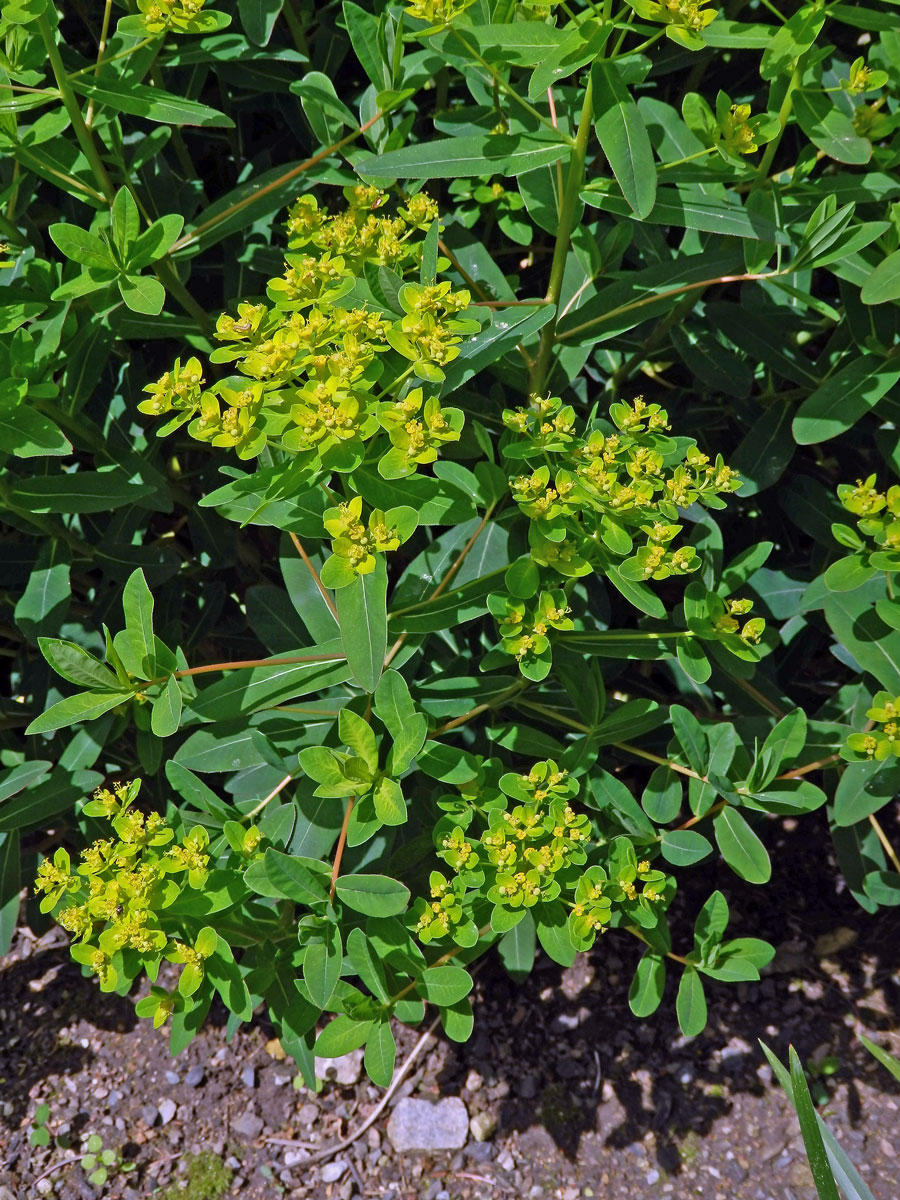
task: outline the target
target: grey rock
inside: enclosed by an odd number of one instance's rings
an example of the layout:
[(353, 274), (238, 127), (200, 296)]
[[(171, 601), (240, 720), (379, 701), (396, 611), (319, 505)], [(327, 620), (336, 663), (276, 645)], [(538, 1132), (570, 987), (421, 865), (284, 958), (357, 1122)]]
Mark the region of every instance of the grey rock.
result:
[(122, 1093), (114, 1089), (109, 1092), (107, 1100), (107, 1104), (110, 1109), (114, 1108), (118, 1105), (122, 1098)]
[(466, 1142), (469, 1130), (468, 1113), (462, 1100), (457, 1097), (447, 1097), (433, 1104), (426, 1101), (407, 1097), (398, 1102), (392, 1113), (387, 1129), (388, 1136), (395, 1149), (399, 1152), (418, 1150), (453, 1150), (462, 1148)]
[(509, 1150), (504, 1147), (496, 1157), (497, 1164), (506, 1172), (513, 1172), (515, 1165), (514, 1160)]
[(295, 1166), (310, 1158), (310, 1151), (300, 1148), (286, 1151), (284, 1157), (285, 1167), (291, 1167)]
[(484, 1111), (475, 1114), (470, 1120), (469, 1126), (472, 1137), (478, 1142), (486, 1142), (491, 1138), (497, 1127), (497, 1118), (488, 1112)]
[(156, 1122), (158, 1115), (159, 1115), (156, 1106), (148, 1104), (141, 1107), (139, 1111), (140, 1119), (149, 1127), (153, 1126)]
[(176, 1085), (180, 1083), (180, 1075), (176, 1072), (172, 1070), (167, 1070), (165, 1073), (165, 1077), (168, 1083), (172, 1085)]
[(537, 1095), (538, 1089), (538, 1079), (533, 1075), (528, 1074), (523, 1076), (517, 1081), (515, 1086), (517, 1095), (524, 1099), (532, 1099)]
[(492, 1157), (494, 1151), (492, 1145), (488, 1142), (473, 1142), (466, 1145), (465, 1152), (468, 1157), (477, 1162), (488, 1162)]
[(158, 1107), (159, 1114), (162, 1125), (167, 1125), (175, 1116), (177, 1109), (176, 1103), (170, 1098), (165, 1098), (159, 1102)]
[(357, 1049), (339, 1058), (315, 1058), (315, 1069), (316, 1077), (323, 1080), (332, 1080), (342, 1086), (352, 1086), (358, 1082), (361, 1074), (364, 1054), (364, 1049)]
[(326, 1163), (320, 1168), (320, 1178), (323, 1183), (333, 1183), (338, 1181), (343, 1175), (347, 1169), (347, 1162), (339, 1159), (338, 1161)]
[(205, 1071), (203, 1066), (197, 1065), (191, 1067), (187, 1072), (184, 1080), (185, 1084), (191, 1087), (198, 1087), (204, 1082), (205, 1076)]
[(231, 1126), (232, 1130), (241, 1135), (251, 1139), (258, 1137), (262, 1131), (264, 1123), (261, 1118), (248, 1111), (231, 1120)]
[(241, 1081), (244, 1087), (251, 1089), (256, 1087), (256, 1076), (255, 1069), (251, 1066), (246, 1066), (241, 1073)]

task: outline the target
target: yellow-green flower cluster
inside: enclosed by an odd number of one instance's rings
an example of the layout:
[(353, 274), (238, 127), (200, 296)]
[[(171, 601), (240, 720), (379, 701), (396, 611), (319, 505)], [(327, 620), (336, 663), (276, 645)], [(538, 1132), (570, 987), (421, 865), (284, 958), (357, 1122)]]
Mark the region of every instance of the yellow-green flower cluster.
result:
[(638, 862), (628, 838), (614, 838), (604, 867), (595, 864), (584, 870), (594, 840), (589, 818), (571, 805), (579, 786), (552, 759), (536, 763), (526, 775), (508, 774), (501, 777), (499, 793), (489, 789), (467, 794), (468, 807), (440, 820), (435, 830), (436, 853), (453, 872), (449, 879), (439, 871), (431, 874), (429, 898), (419, 898), (412, 909), (417, 937), (425, 943), (449, 936), (465, 947), (475, 928), (473, 906), (485, 897), (493, 907), (491, 925), (498, 931), (512, 926), (522, 912), (538, 904), (559, 901), (571, 910), (570, 929), (579, 947), (592, 942), (594, 933), (611, 920), (614, 905), (643, 925), (655, 922), (649, 909), (665, 897), (665, 875), (650, 869), (649, 861)]
[[(478, 330), (478, 322), (460, 317), (471, 304), (468, 291), (453, 291), (449, 282), (403, 283), (403, 275), (422, 262), (423, 232), (437, 221), (436, 204), (423, 193), (411, 197), (391, 216), (384, 213), (385, 194), (362, 184), (343, 189), (348, 205), (343, 211), (330, 215), (311, 195), (302, 196), (288, 211), (288, 248), (283, 275), (268, 281), (267, 302), (240, 302), (236, 314), (219, 316), (215, 337), (223, 344), (209, 356), (213, 364), (230, 364), (236, 373), (205, 387), (204, 370), (196, 357), (180, 363), (144, 389), (150, 396), (137, 407), (152, 416), (171, 415), (159, 434), (169, 433), (187, 421), (190, 435), (217, 448), (233, 448), (242, 459), (258, 456), (267, 445), (304, 456), (312, 467), (349, 472), (369, 453), (365, 444), (376, 438), (375, 455), (384, 478), (401, 478), (436, 458), (441, 444), (458, 440), (464, 417), (406, 383), (411, 375), (427, 383), (442, 383), (445, 367), (457, 357), (464, 336)], [(381, 310), (367, 300), (362, 278), (375, 279)]]
[(874, 696), (872, 705), (865, 714), (875, 726), (870, 731), (851, 734), (846, 741), (844, 756), (852, 761), (874, 760), (881, 762), (892, 756), (900, 757), (900, 696), (894, 696), (885, 691), (880, 691)]
[(395, 550), (410, 537), (418, 524), (415, 510), (407, 506), (401, 506), (385, 511), (374, 509), (369, 515), (367, 524), (361, 520), (363, 499), (358, 496), (336, 507), (326, 510), (323, 520), (324, 527), (332, 538), (332, 557), (326, 560), (320, 575), (326, 587), (338, 588), (351, 584), (356, 576), (372, 573), (376, 565), (376, 554)]
[[(167, 911), (186, 891), (203, 892), (209, 875), (208, 835), (203, 827), (195, 826), (180, 841), (161, 814), (132, 808), (141, 784), (137, 781), (98, 790), (84, 808), (84, 814), (109, 820), (113, 836), (97, 840), (82, 851), (74, 870), (68, 853), (61, 848), (40, 864), (34, 889), (42, 894), (41, 912), (56, 910), (56, 920), (76, 938), (71, 950), (73, 958), (97, 974), (102, 991), (114, 991), (121, 978), (134, 978), (143, 963), (151, 968), (165, 958), (184, 965), (178, 989), (181, 996), (193, 995), (203, 980), (203, 961), (217, 949), (212, 931), (186, 939), (179, 919), (167, 915)], [(241, 850), (247, 856), (256, 849), (260, 831), (241, 831), (250, 841)]]
[(877, 570), (889, 572), (900, 571), (900, 486), (894, 484), (883, 493), (876, 488), (876, 477), (874, 473), (864, 480), (857, 480), (856, 485), (842, 484), (837, 489), (839, 500), (846, 510), (858, 517), (857, 528), (861, 537), (845, 526), (834, 526), (833, 530), (842, 543), (861, 553), (867, 565)]
[(529, 537), (533, 560), (567, 578), (615, 568), (628, 579), (642, 581), (692, 573), (700, 564), (693, 547), (672, 548), (671, 544), (681, 531), (677, 513), (697, 502), (716, 508), (724, 506), (719, 497), (742, 486), (739, 477), (718, 455), (714, 463), (693, 444), (684, 451), (665, 432), (669, 427), (666, 411), (638, 397), (633, 403), (614, 403), (610, 410), (617, 432), (606, 433), (596, 428), (584, 437), (576, 432), (572, 408), (562, 406), (559, 397), (533, 397), (528, 407), (504, 411), (504, 423), (517, 437), (504, 447), (504, 455), (513, 459), (541, 458), (543, 464), (510, 480), (513, 497), (530, 522)]
[(475, 0), (411, 0), (404, 9), (405, 13), (414, 18), (428, 23), (429, 28), (421, 33), (433, 33), (447, 26), (473, 4)]
[(138, 0), (138, 7), (142, 17), (142, 25), (148, 34), (156, 34), (168, 31), (179, 33), (197, 32), (198, 20), (204, 8), (205, 0)]
[(731, 153), (744, 155), (756, 153), (758, 149), (754, 124), (750, 124), (751, 109), (749, 104), (732, 104), (720, 124), (721, 137), (724, 148)]
[(718, 9), (705, 7), (711, 0), (627, 0), (628, 5), (643, 19), (665, 23), (668, 37), (689, 49), (700, 49), (704, 44), (699, 36), (703, 31), (718, 15)]
[(566, 631), (574, 628), (571, 612), (564, 590), (540, 591), (535, 604), (503, 595), (493, 595), (488, 598), (489, 606), (498, 623), (502, 650), (515, 657), (529, 678), (546, 677), (551, 663), (551, 636), (554, 631)]

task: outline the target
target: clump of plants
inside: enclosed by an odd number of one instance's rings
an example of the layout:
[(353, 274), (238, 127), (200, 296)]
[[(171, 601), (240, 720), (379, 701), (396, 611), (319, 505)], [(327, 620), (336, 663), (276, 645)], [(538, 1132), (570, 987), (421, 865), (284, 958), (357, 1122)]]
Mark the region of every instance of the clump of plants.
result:
[[(146, 974), (138, 1013), (169, 1029), (173, 1052), (189, 1044), (218, 994), (235, 1027), (263, 1007), (311, 1087), (315, 1060), (363, 1047), (369, 1077), (387, 1086), (395, 1067), (394, 1019), (418, 1025), (431, 1005), (454, 1040), (472, 1033), (470, 964), (492, 949), (521, 978), (541, 951), (563, 966), (615, 936), (636, 946), (631, 1011), (648, 1018), (669, 992), (685, 1035), (705, 1028), (709, 986), (757, 979), (774, 952), (753, 928), (729, 931), (729, 898), (703, 872), (716, 859), (751, 886), (770, 882), (770, 827), (826, 809), (849, 890), (870, 911), (900, 897), (900, 863), (878, 811), (894, 803), (900, 674), (894, 575), (899, 507), (893, 432), (898, 236), (891, 177), (900, 156), (893, 112), (895, 19), (887, 14), (860, 58), (854, 5), (802, 4), (784, 19), (767, 6), (703, 3), (547, 4), (450, 0), (316, 6), (143, 2), (119, 20), (107, 4), (93, 55), (77, 20), (41, 0), (5, 5), (0, 23), (0, 139), (5, 147), (0, 410), (7, 434), (0, 490), (8, 554), (11, 693), (0, 748), (0, 941), (14, 927), (20, 883), (35, 881), (37, 920), (54, 917), (72, 936), (72, 955), (104, 990), (125, 994)], [(673, 920), (672, 900), (691, 872), (691, 915)], [(172, 988), (159, 982), (164, 961), (178, 968)]]

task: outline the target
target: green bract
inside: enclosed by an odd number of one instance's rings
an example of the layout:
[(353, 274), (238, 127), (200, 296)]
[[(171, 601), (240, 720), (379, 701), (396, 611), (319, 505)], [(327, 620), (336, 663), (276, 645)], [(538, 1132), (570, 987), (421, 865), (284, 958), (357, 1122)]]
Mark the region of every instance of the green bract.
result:
[(769, 825), (825, 807), (845, 885), (866, 911), (900, 902), (900, 861), (882, 815), (900, 791), (900, 417), (899, 6), (799, 3), (787, 8), (686, 0), (268, 3), (142, 0), (99, 39), (47, 0), (15, 0), (0, 15), (0, 489), (4, 662), (11, 697), (0, 713), (0, 948), (10, 939), (26, 884), (29, 920), (55, 919), (72, 934), (72, 957), (108, 991), (141, 990), (136, 1010), (186, 1047), (218, 994), (238, 1024), (262, 1009), (310, 1082), (315, 1060), (363, 1047), (370, 1078), (387, 1086), (395, 1069), (394, 1019), (416, 1025), (433, 1006), (451, 1039), (472, 1031), (470, 964), (493, 947), (516, 979), (543, 953), (563, 966), (617, 938), (637, 952), (629, 1000), (635, 1016), (651, 1016), (669, 990), (684, 1034), (699, 1034), (723, 983), (758, 980), (773, 951), (747, 924), (728, 938), (729, 902), (706, 873), (719, 860), (746, 885), (770, 881)]

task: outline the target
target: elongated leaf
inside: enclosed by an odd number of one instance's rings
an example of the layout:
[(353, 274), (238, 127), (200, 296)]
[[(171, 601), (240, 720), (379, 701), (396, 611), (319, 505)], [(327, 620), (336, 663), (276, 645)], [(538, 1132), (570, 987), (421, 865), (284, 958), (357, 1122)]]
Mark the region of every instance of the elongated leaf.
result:
[(364, 1058), (365, 1069), (371, 1080), (378, 1086), (387, 1088), (393, 1078), (397, 1047), (389, 1021), (382, 1021), (374, 1027), (367, 1040)]
[(666, 977), (665, 958), (648, 950), (639, 962), (629, 990), (629, 1006), (636, 1017), (643, 1018), (652, 1015), (658, 1008), (662, 999)]
[(309, 945), (303, 960), (303, 977), (312, 1000), (322, 1009), (327, 1008), (339, 980), (343, 961), (343, 952), (340, 931), (336, 925), (330, 925), (326, 927), (323, 940)]
[(819, 1200), (841, 1200), (829, 1163), (814, 1107), (802, 1065), (793, 1045), (789, 1049), (790, 1073), (793, 1090), (793, 1102), (799, 1122), (806, 1152)]
[(688, 964), (682, 973), (676, 998), (676, 1012), (679, 1024), (683, 1034), (690, 1037), (698, 1035), (705, 1028), (707, 1021), (707, 1007), (702, 980), (696, 969)]
[(771, 875), (771, 865), (768, 853), (763, 844), (744, 818), (735, 808), (728, 806), (715, 817), (713, 822), (717, 844), (727, 864), (742, 878), (751, 883), (767, 883)]
[[(793, 421), (794, 440), (803, 445), (823, 442), (844, 432), (874, 407), (900, 379), (900, 367), (889, 361), (870, 355), (862, 355), (850, 359), (803, 401)], [(900, 256), (895, 267), (895, 278), (900, 275)]]
[(468, 995), (474, 984), (469, 973), (460, 967), (447, 964), (426, 969), (417, 981), (417, 990), (428, 1001), (440, 1006), (451, 1006)]
[(83, 692), (60, 701), (30, 723), (26, 729), (26, 734), (51, 733), (80, 722), (94, 720), (129, 699), (132, 694), (130, 690), (115, 692)]
[(648, 134), (637, 105), (624, 83), (615, 64), (607, 61), (598, 61), (593, 66), (591, 75), (594, 89), (594, 122), (598, 139), (627, 203), (639, 218), (643, 219), (652, 211), (656, 197), (656, 166)]
[(117, 79), (106, 73), (96, 80), (91, 74), (70, 77), (70, 85), (77, 94), (93, 99), (96, 104), (109, 106), (115, 111), (166, 124), (224, 128), (234, 128), (234, 122), (225, 114), (202, 104), (148, 85)]
[(337, 883), (336, 890), (339, 897), (347, 906), (366, 915), (380, 917), (393, 916), (405, 912), (410, 896), (409, 889), (398, 881), (382, 875), (368, 874), (358, 874), (340, 878)]
[(369, 693), (374, 692), (382, 673), (387, 647), (387, 616), (386, 612), (387, 574), (384, 558), (379, 556), (375, 570), (366, 575), (358, 576), (352, 584), (337, 591), (336, 600), (342, 645), (347, 658), (347, 663), (358, 684)]
[(491, 134), (468, 136), (418, 143), (378, 156), (357, 156), (354, 165), (363, 178), (408, 178), (419, 179), (452, 178), (498, 174), (511, 177), (544, 165), (566, 159), (570, 152), (569, 144), (549, 133)]
[(870, 672), (882, 686), (895, 695), (900, 694), (900, 632), (889, 629), (865, 600), (860, 600), (857, 592), (832, 592), (825, 599), (825, 617), (840, 644), (846, 648), (863, 669)]
[(860, 297), (864, 304), (875, 305), (900, 298), (900, 250), (896, 250), (884, 259), (867, 277), (862, 286)]

